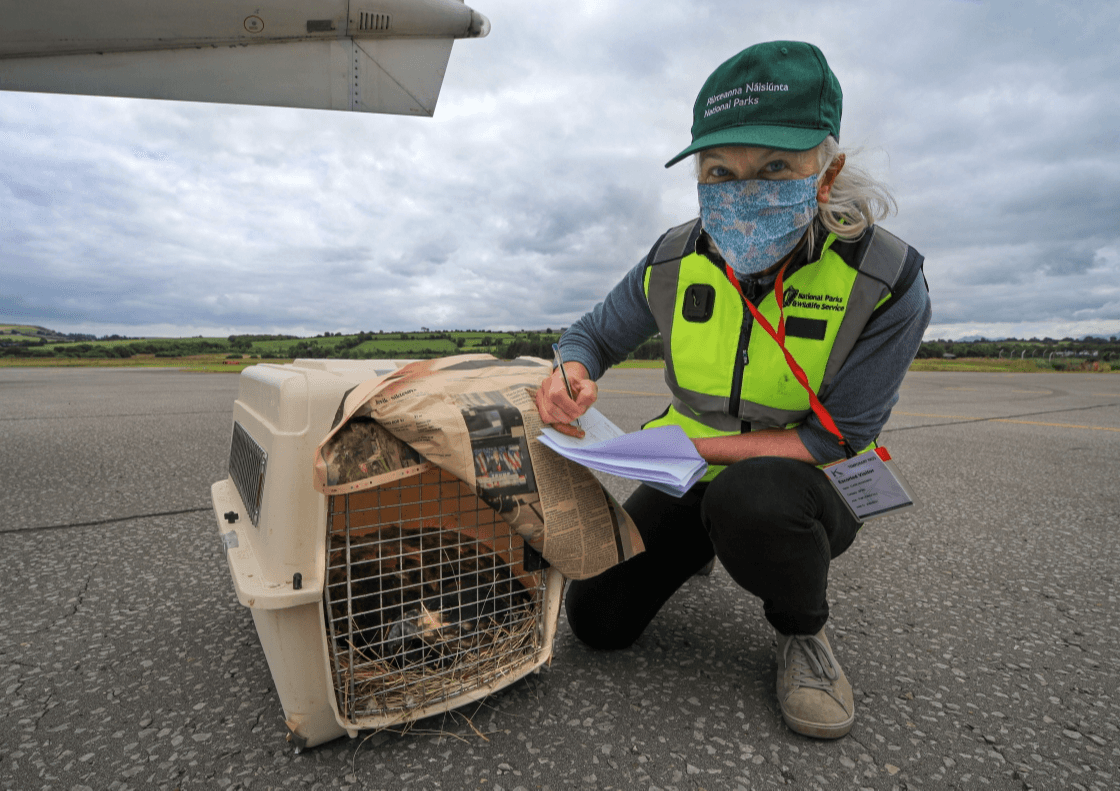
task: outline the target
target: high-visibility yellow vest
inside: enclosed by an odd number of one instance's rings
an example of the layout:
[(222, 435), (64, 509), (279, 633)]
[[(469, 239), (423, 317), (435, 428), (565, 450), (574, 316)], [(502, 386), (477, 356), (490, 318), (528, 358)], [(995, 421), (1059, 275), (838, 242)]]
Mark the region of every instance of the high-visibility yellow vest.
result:
[[(665, 377), (673, 398), (666, 411), (642, 427), (679, 424), (690, 438), (730, 435), (763, 428), (795, 427), (811, 413), (808, 393), (794, 377), (777, 343), (761, 328), (756, 328), (739, 294), (721, 266), (695, 249), (701, 231), (699, 219), (667, 231), (647, 257), (643, 290), (664, 342)], [(784, 277), (785, 343), (819, 397), (826, 390), (848, 356), (874, 311), (911, 286), (922, 261), (904, 242), (875, 225), (858, 240), (844, 241), (829, 233), (816, 259)], [(780, 315), (773, 290), (755, 304), (775, 329)], [(713, 465), (702, 480), (712, 480), (724, 467)]]

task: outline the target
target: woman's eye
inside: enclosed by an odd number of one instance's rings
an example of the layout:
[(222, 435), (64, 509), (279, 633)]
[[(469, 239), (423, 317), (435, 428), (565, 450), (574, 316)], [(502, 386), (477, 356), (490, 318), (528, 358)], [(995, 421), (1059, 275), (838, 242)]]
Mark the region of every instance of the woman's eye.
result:
[(782, 171), (787, 168), (787, 163), (783, 160), (775, 160), (766, 164), (763, 169), (765, 173), (777, 173)]
[(710, 168), (708, 172), (709, 177), (718, 179), (727, 177), (732, 175), (730, 170), (725, 167), (716, 165)]

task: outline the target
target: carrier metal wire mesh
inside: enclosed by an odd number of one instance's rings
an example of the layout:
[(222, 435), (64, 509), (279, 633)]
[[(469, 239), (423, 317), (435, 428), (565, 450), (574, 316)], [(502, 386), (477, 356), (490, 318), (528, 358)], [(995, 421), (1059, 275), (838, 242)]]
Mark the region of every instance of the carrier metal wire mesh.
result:
[(543, 573), (526, 571), (521, 564), (523, 543), (493, 509), (477, 497), (460, 480), (438, 469), (373, 489), (328, 498), (328, 578), (324, 600), (328, 624), (332, 669), (339, 713), (357, 725), (363, 717), (400, 716), (488, 686), (533, 660), (543, 645), (545, 588)]

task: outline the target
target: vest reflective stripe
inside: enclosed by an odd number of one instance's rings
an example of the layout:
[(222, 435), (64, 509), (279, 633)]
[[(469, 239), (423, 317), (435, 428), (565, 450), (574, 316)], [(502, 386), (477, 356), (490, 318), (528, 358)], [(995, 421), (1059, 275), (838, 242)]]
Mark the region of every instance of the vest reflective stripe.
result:
[[(667, 342), (673, 332), (673, 326), (676, 320), (675, 303), (675, 284), (679, 276), (680, 258), (655, 267), (647, 267), (645, 273), (645, 291), (653, 316), (662, 315), (667, 317), (667, 328), (658, 323), (662, 338)], [(666, 381), (670, 383), (671, 391), (676, 380), (673, 360), (671, 354), (665, 354), (666, 374)], [(706, 409), (720, 409), (719, 405), (702, 407)], [(669, 287), (670, 280), (674, 285)], [(726, 405), (722, 408), (726, 411)]]
[[(666, 315), (669, 325), (668, 331), (659, 325), (663, 339), (670, 339), (675, 315), (675, 284), (679, 274), (680, 259), (694, 247), (701, 230), (701, 222), (697, 219), (672, 228), (664, 234), (647, 257), (647, 266), (644, 278), (644, 289), (654, 315)], [(675, 381), (671, 355), (665, 355), (667, 381)], [(649, 278), (657, 271), (658, 284), (651, 290)], [(704, 409), (721, 410), (719, 404)], [(726, 412), (726, 404), (721, 408)]]
[(891, 287), (898, 281), (907, 257), (908, 245), (897, 237), (877, 226), (873, 226), (868, 232), (872, 237), (863, 249), (864, 255), (855, 264), (859, 271), (849, 299), (849, 305), (833, 345), (833, 350), (821, 385), (828, 388), (857, 341), (871, 313), (891, 297)]
[[(702, 416), (706, 419), (702, 423), (698, 415), (686, 405), (674, 398), (672, 403), (663, 414), (643, 424), (642, 428), (652, 428), (664, 425), (680, 425), (690, 438), (705, 438), (740, 434), (739, 421), (727, 415), (722, 416), (730, 425), (725, 429), (715, 428), (709, 425), (709, 419), (722, 417), (708, 413)], [(726, 465), (711, 465), (699, 482), (709, 482), (724, 469)], [(873, 441), (857, 452), (864, 452), (878, 445)]]
[[(668, 231), (650, 253), (644, 279), (646, 298), (663, 337), (666, 353), (666, 381), (674, 397), (668, 410), (644, 426), (680, 424), (691, 438), (739, 434), (746, 420), (754, 427), (795, 427), (810, 414), (808, 395), (789, 370), (781, 350), (767, 332), (750, 328), (739, 396), (739, 409), (731, 415), (733, 378), (742, 340), (745, 307), (721, 268), (694, 250), (700, 230), (698, 219)], [(887, 301), (907, 259), (908, 245), (875, 225), (859, 247), (859, 261), (849, 262), (830, 249), (837, 237), (828, 235), (817, 261), (804, 265), (786, 278), (785, 311), (788, 329), (791, 318), (801, 325), (801, 333), (787, 336), (785, 342), (818, 394), (827, 389), (851, 351), (875, 309)], [(712, 314), (706, 321), (690, 321), (683, 316), (684, 301), (691, 285), (715, 290)], [(759, 309), (776, 327), (778, 318), (777, 302), (772, 291), (759, 302)], [(703, 480), (710, 480), (723, 468), (713, 466)]]
[[(708, 411), (698, 412), (688, 403), (675, 396), (671, 400), (672, 408), (696, 422), (722, 434), (737, 434), (742, 432), (743, 421), (724, 412)], [(797, 411), (774, 409), (756, 405), (753, 410), (764, 417), (753, 422), (761, 428), (770, 427), (790, 427), (800, 422), (804, 415), (803, 411)]]

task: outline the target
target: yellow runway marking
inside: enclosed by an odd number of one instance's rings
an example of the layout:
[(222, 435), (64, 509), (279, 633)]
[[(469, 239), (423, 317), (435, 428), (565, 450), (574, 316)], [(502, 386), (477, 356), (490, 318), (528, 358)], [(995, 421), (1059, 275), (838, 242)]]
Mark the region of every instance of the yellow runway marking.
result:
[(964, 416), (942, 415), (893, 411), (892, 414), (920, 417), (950, 419), (977, 422), (992, 422), (1013, 423), (1044, 426), (1120, 432), (1120, 428), (1094, 426), (1022, 420), (1010, 418), (986, 418), (971, 416)]
[(1007, 419), (995, 419), (993, 422), (1015, 423), (1033, 425), (1094, 430), (1108, 431), (1120, 433), (1120, 428), (1105, 427), (1045, 422)]
[(939, 418), (961, 420), (983, 420), (986, 418), (980, 418), (973, 416), (966, 416), (946, 415), (919, 413), (913, 413), (893, 410), (891, 414), (898, 415), (934, 418)]

